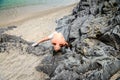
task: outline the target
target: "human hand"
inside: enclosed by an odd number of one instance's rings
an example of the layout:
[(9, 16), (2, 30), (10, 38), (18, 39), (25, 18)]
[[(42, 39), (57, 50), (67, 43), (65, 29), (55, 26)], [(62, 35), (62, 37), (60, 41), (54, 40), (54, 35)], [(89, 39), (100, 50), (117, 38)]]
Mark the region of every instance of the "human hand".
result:
[(37, 43), (33, 43), (32, 46), (33, 47), (37, 46), (39, 44)]

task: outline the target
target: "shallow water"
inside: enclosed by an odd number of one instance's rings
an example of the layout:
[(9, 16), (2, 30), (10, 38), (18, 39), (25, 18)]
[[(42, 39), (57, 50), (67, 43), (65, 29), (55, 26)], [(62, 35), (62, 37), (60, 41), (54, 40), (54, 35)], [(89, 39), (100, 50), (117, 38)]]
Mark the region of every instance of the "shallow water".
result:
[(48, 5), (52, 6), (59, 5), (65, 5), (77, 2), (80, 0), (0, 0), (0, 10), (5, 9), (13, 8), (18, 7), (26, 6), (31, 5)]
[[(4, 26), (3, 25), (18, 21), (29, 18), (36, 15), (40, 15), (42, 14), (46, 11), (49, 11), (45, 13), (47, 14), (48, 13), (49, 15), (50, 11), (52, 12), (54, 11), (55, 13), (57, 9), (61, 9), (62, 7), (65, 8), (66, 6), (70, 6), (70, 7), (79, 1), (80, 0), (0, 0), (0, 26)], [(56, 10), (53, 9), (57, 8)], [(52, 8), (53, 10), (51, 11)], [(43, 10), (43, 13), (42, 12)]]

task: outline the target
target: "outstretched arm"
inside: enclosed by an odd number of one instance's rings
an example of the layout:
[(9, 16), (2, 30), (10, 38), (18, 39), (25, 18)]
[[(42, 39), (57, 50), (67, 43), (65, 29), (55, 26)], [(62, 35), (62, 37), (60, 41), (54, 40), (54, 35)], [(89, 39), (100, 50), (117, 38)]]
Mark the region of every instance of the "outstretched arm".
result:
[(51, 39), (47, 36), (48, 37), (45, 37), (37, 42), (38, 44), (45, 41), (49, 40)]
[(45, 37), (37, 42), (31, 45), (34, 47), (38, 45), (39, 43), (49, 40), (53, 38), (54, 34), (58, 33), (56, 31), (54, 32), (48, 36), (46, 37)]
[(44, 37), (44, 38), (33, 44), (31, 45), (34, 47), (38, 45), (40, 43), (51, 39), (48, 37)]

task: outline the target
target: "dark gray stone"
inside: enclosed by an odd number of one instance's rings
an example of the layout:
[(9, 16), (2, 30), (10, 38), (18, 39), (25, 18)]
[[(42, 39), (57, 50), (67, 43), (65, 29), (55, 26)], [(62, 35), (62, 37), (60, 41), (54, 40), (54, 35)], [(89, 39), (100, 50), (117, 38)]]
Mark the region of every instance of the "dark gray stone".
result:
[[(62, 18), (61, 20), (62, 20), (58, 27), (60, 26), (64, 27), (70, 25), (71, 25), (70, 34), (69, 39), (71, 46), (69, 53), (66, 53), (62, 55), (63, 57), (64, 55), (63, 60), (60, 60), (57, 65), (58, 65), (53, 73), (54, 73), (54, 76), (50, 79), (53, 80), (67, 80), (68, 76), (71, 78), (70, 75), (63, 76), (65, 75), (64, 71), (69, 71), (73, 73), (75, 72), (80, 77), (74, 78), (77, 80), (77, 79), (82, 80), (107, 80), (115, 73), (120, 69), (119, 64), (120, 66), (120, 60), (118, 56), (120, 55), (119, 46), (119, 23), (120, 25), (119, 18), (119, 8), (120, 6), (118, 6), (120, 1), (116, 0), (112, 1), (112, 0), (107, 1), (103, 0), (102, 1), (98, 0), (94, 1), (95, 0), (88, 0), (90, 1), (85, 0), (81, 0), (79, 3), (73, 10), (72, 16), (76, 16), (75, 17), (71, 22), (68, 17), (69, 24), (66, 20), (66, 17)], [(113, 9), (114, 7), (114, 10), (111, 10), (111, 8)], [(74, 80), (75, 79), (70, 79), (70, 80)]]
[(66, 29), (66, 27), (70, 29), (65, 32), (65, 34), (67, 34), (69, 40), (68, 40), (70, 45), (68, 49), (66, 48), (65, 47), (65, 52), (60, 52), (53, 54), (54, 52), (50, 43), (51, 42), (46, 42), (39, 45), (35, 47), (31, 47), (32, 42), (27, 42), (19, 37), (5, 34), (3, 34), (3, 28), (0, 32), (0, 43), (0, 50), (1, 52), (8, 51), (13, 48), (15, 47), (17, 49), (19, 48), (22, 53), (26, 52), (34, 54), (38, 56), (40, 55), (44, 55), (44, 59), (42, 61), (36, 68), (37, 71), (42, 71), (48, 75), (49, 76), (49, 80), (109, 80), (113, 75), (117, 73), (117, 71), (120, 71), (120, 0), (81, 0), (78, 4), (73, 10), (72, 14), (68, 16), (66, 16), (57, 21), (57, 25), (58, 24), (56, 29), (60, 29), (62, 30)]
[(79, 75), (77, 73), (66, 70), (61, 70), (63, 71), (54, 77), (50, 79), (52, 80), (75, 80), (79, 79)]

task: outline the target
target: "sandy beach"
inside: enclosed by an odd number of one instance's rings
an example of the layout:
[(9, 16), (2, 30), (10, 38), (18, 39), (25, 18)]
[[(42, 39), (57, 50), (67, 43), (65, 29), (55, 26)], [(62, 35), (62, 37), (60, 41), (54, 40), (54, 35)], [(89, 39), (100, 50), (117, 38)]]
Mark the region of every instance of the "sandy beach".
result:
[(13, 35), (20, 36), (24, 39), (28, 41), (30, 41), (34, 42), (48, 35), (53, 32), (56, 26), (56, 25), (55, 21), (63, 17), (64, 16), (71, 14), (72, 10), (75, 6), (77, 4), (72, 4), (72, 5), (61, 7), (50, 9), (35, 13), (30, 16), (30, 15), (27, 17), (23, 19), (18, 18), (14, 21), (10, 23), (6, 24), (3, 25), (6, 26), (12, 26), (14, 25), (18, 27), (13, 30), (6, 32), (9, 34)]
[[(67, 1), (66, 3), (59, 2), (60, 0), (1, 0), (0, 3), (0, 80), (119, 80), (120, 78), (120, 21), (120, 13), (119, 15), (120, 9), (120, 0), (79, 0), (78, 5), (74, 4), (63, 6), (57, 7), (59, 6), (49, 7), (39, 7), (43, 4), (31, 4), (23, 6), (16, 6), (15, 2), (27, 1), (28, 3), (31, 1), (33, 2), (38, 1), (47, 1), (54, 5), (54, 1), (58, 4), (69, 3), (73, 0), (61, 0), (62, 1)], [(54, 45), (50, 44), (50, 42), (41, 43), (37, 46), (33, 47), (32, 44), (37, 41), (47, 36), (53, 32), (57, 26), (56, 22), (60, 19), (61, 20), (58, 26), (64, 31), (65, 35), (69, 39), (68, 44), (69, 45), (65, 47), (60, 45), (59, 46), (63, 48), (57, 52), (54, 49)], [(7, 6), (11, 2), (10, 8), (4, 6), (5, 1)], [(67, 35), (66, 30), (68, 30), (69, 35)], [(3, 4), (3, 12), (2, 9), (1, 4)], [(73, 12), (73, 15), (67, 16)], [(59, 44), (55, 44), (57, 48)], [(59, 40), (58, 38), (58, 42), (62, 42)], [(48, 4), (44, 4), (46, 6)]]
[[(17, 26), (17, 28), (15, 28), (12, 30), (5, 32), (8, 34), (13, 35), (20, 36), (24, 39), (28, 41), (33, 42), (37, 41), (43, 37), (47, 36), (48, 35), (53, 32), (56, 26), (56, 25), (55, 21), (63, 17), (64, 16), (71, 14), (72, 10), (75, 6), (75, 4), (64, 7), (61, 7), (48, 10), (46, 10), (40, 13), (36, 13), (33, 15), (24, 19), (16, 20), (10, 23), (7, 23), (3, 25), (6, 26)], [(44, 56), (36, 56), (32, 54), (26, 54), (28, 53), (20, 54), (22, 53), (18, 50), (20, 49), (10, 50), (9, 54), (7, 53), (0, 54), (0, 77), (1, 77), (6, 80), (46, 80), (44, 79), (48, 77), (42, 72), (37, 72), (35, 69), (35, 68), (41, 61), (43, 57)]]

